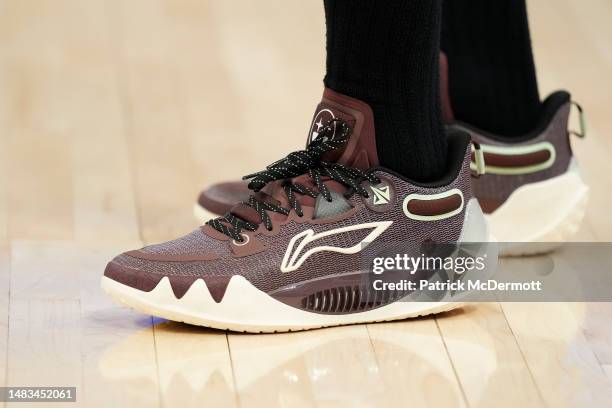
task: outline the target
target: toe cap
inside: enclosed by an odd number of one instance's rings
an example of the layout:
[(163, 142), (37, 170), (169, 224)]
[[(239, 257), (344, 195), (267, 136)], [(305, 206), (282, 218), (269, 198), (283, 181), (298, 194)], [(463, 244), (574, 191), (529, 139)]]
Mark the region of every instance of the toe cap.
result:
[(107, 264), (104, 272), (104, 276), (125, 285), (142, 291), (149, 292), (154, 289), (163, 277), (163, 275), (150, 273), (143, 269), (138, 269), (125, 266), (120, 264), (120, 258), (128, 255), (120, 255), (112, 261)]

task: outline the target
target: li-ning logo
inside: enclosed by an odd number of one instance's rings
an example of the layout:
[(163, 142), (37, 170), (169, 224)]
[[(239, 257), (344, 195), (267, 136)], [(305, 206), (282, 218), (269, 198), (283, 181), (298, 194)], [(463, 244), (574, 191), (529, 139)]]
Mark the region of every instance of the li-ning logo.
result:
[[(296, 270), (311, 256), (316, 253), (324, 251), (346, 254), (354, 254), (359, 252), (384, 232), (392, 223), (392, 221), (382, 221), (362, 224), (316, 233), (311, 229), (302, 232), (293, 237), (289, 243), (281, 264), (280, 268), (282, 272), (291, 272)], [(309, 244), (330, 236), (336, 235), (340, 235), (353, 231), (362, 230), (364, 229), (371, 229), (372, 231), (360, 241), (349, 247), (339, 247), (324, 245), (312, 247), (305, 252), (303, 251)]]
[(390, 187), (386, 186), (378, 188), (372, 186), (370, 187), (374, 195), (373, 202), (374, 205), (381, 205), (388, 204), (390, 200)]
[[(336, 118), (333, 112), (329, 109), (320, 109), (313, 120), (310, 131), (309, 136), (309, 143), (313, 141), (318, 137), (325, 126), (328, 122)], [(334, 134), (332, 135), (332, 139), (335, 135), (335, 123), (334, 125)]]

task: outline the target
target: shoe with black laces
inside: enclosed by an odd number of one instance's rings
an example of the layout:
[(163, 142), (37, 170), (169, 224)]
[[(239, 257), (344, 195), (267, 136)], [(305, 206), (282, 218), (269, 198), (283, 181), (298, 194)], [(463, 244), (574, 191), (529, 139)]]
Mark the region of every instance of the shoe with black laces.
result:
[[(578, 230), (585, 215), (589, 192), (571, 148), (570, 134), (585, 137), (585, 127), (582, 108), (572, 101), (569, 92), (559, 91), (551, 94), (542, 104), (537, 123), (531, 131), (510, 138), (495, 134), (458, 120), (454, 116), (449, 91), (448, 62), (443, 52), (440, 57), (441, 108), (447, 128), (468, 132), (475, 143), (481, 146), (485, 167), (483, 176), (471, 179), (473, 190), (489, 221), (492, 232), (499, 241), (504, 243), (501, 249), (502, 255), (528, 255), (552, 250), (571, 238)], [(194, 207), (194, 214), (200, 222), (217, 214), (223, 214), (228, 211), (233, 203), (248, 199), (250, 192), (245, 181), (230, 181), (213, 185), (201, 192)], [(572, 132), (567, 128), (572, 105), (576, 106), (580, 114), (581, 132)], [(309, 134), (309, 139), (316, 136), (322, 117), (328, 117), (329, 113), (323, 109), (317, 109)]]
[[(211, 220), (193, 232), (176, 240), (121, 254), (109, 263), (102, 279), (102, 286), (113, 298), (140, 311), (172, 320), (222, 329), (253, 332), (289, 331), (347, 324), (401, 319), (446, 311), (461, 305), (461, 293), (444, 291), (434, 295), (405, 286), (380, 288), (380, 272), (374, 273), (370, 263), (373, 256), (398, 245), (417, 257), (433, 254), (456, 257), (462, 244), (469, 244), (471, 253), (488, 259), (489, 266), (496, 264), (496, 254), (489, 242), (488, 227), (477, 200), (473, 196), (470, 183), (471, 145), (469, 135), (451, 130), (448, 136), (448, 165), (445, 175), (438, 181), (426, 184), (414, 182), (378, 165), (372, 112), (367, 104), (327, 89), (315, 116), (310, 142), (305, 150), (295, 152), (269, 166), (263, 171), (247, 176), (250, 196), (234, 206), (225, 216)], [(429, 265), (400, 275), (414, 281), (455, 281), (461, 277), (445, 267)]]

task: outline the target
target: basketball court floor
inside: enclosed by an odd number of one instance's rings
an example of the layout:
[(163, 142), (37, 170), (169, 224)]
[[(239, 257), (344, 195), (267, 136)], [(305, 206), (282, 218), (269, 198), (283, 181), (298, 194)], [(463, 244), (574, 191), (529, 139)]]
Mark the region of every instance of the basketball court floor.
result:
[[(98, 287), (106, 261), (119, 252), (183, 235), (197, 226), (190, 210), (199, 190), (210, 183), (242, 176), (302, 146), (313, 108), (321, 96), (324, 62), (324, 25), (321, 1), (285, 0), (238, 1), (234, 0), (0, 0), (0, 386), (77, 386), (77, 402), (66, 406), (217, 407), (405, 406), (418, 407), (612, 407), (612, 303), (478, 303), (432, 318), (272, 335), (233, 334), (159, 320), (115, 305)], [(557, 88), (567, 88), (586, 109), (590, 125), (588, 138), (574, 141), (574, 148), (592, 192), (587, 217), (576, 241), (612, 241), (612, 151), (612, 1), (533, 0), (529, 2), (534, 47), (542, 96)]]

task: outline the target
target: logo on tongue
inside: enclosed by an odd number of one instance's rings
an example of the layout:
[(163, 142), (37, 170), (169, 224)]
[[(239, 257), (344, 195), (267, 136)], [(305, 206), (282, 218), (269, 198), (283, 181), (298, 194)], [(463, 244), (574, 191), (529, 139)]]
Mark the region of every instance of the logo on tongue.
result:
[[(308, 144), (317, 139), (328, 122), (336, 118), (333, 112), (329, 109), (324, 108), (318, 111), (313, 120), (309, 134)], [(334, 132), (331, 136), (331, 140), (335, 136), (336, 124), (334, 124), (333, 127)]]

